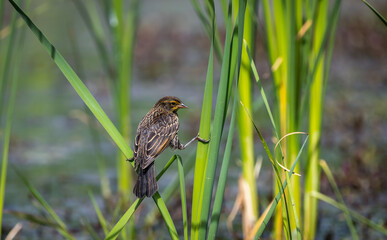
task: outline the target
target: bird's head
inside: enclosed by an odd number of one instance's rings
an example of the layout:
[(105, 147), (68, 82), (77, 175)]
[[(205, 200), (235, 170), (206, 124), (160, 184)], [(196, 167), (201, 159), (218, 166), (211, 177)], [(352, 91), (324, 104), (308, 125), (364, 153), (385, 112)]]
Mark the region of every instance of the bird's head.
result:
[(189, 108), (184, 104), (183, 104), (181, 100), (179, 98), (172, 96), (168, 96), (161, 98), (155, 105), (155, 107), (161, 107), (167, 110), (167, 111), (176, 112), (177, 112), (178, 109), (185, 108)]

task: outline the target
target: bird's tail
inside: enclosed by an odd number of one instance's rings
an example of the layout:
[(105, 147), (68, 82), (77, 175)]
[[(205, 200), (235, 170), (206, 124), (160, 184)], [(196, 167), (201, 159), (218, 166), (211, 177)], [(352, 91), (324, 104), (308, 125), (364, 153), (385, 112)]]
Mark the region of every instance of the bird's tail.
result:
[(153, 163), (145, 169), (142, 169), (140, 165), (139, 169), (138, 176), (136, 183), (134, 187), (133, 192), (138, 198), (141, 198), (145, 196), (150, 197), (158, 190), (158, 185), (156, 180), (155, 173), (154, 165)]

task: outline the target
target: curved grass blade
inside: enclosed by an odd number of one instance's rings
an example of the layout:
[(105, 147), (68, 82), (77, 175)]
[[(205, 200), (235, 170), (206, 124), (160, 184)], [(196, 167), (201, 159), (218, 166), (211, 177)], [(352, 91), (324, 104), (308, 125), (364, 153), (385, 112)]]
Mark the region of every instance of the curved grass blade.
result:
[(187, 215), (186, 196), (185, 182), (184, 175), (185, 177), (182, 161), (180, 156), (177, 156), (177, 160), (179, 176), (180, 184), (181, 202), (183, 219), (184, 233), (184, 239), (187, 240), (188, 240), (188, 230)]
[(56, 228), (60, 228), (60, 225), (58, 224), (54, 221), (41, 216), (23, 212), (19, 211), (9, 210), (5, 210), (5, 213), (8, 214), (15, 216), (15, 217), (23, 219), (39, 225)]
[[(264, 230), (267, 225), (273, 214), (275, 209), (279, 202), (283, 193), (283, 191), (279, 191), (276, 196), (273, 203), (265, 217), (263, 223), (258, 230), (257, 234), (255, 236), (255, 240), (261, 239), (260, 238)], [(288, 173), (289, 177), (290, 179), (291, 177), (293, 172), (298, 162), (304, 147), (308, 139), (308, 136), (307, 136), (304, 141), (294, 162), (290, 170), (290, 173)], [(282, 189), (285, 189), (288, 183), (287, 179), (286, 178), (282, 186)]]
[[(71, 85), (101, 124), (126, 157), (130, 159), (133, 155), (132, 151), (126, 143), (124, 139), (117, 129), (113, 124), (90, 92), (74, 71), (60, 53), (49, 41), (33, 22), (13, 0), (8, 0), (14, 8), (24, 20), (29, 28), (33, 32), (62, 72)], [(132, 165), (134, 164), (132, 161)]]
[(309, 193), (311, 196), (327, 203), (343, 211), (348, 211), (353, 218), (359, 222), (364, 224), (365, 225), (370, 227), (386, 236), (387, 236), (387, 229), (381, 225), (375, 223), (359, 214), (357, 212), (347, 208), (346, 205), (344, 205), (325, 195), (319, 192), (313, 191)]
[(387, 22), (385, 18), (370, 4), (365, 0), (361, 0), (375, 13), (384, 24), (386, 26), (387, 26)]
[[(123, 229), (143, 200), (145, 198), (140, 198), (142, 199), (136, 199), (135, 201), (125, 213), (119, 220), (109, 233), (107, 235), (104, 240), (116, 239), (118, 235)], [(177, 155), (174, 155), (167, 163), (157, 176), (156, 178), (157, 182), (165, 172), (171, 165), (175, 160), (177, 157)], [(173, 223), (168, 222), (167, 224), (170, 230), (171, 229), (175, 229), (171, 235), (171, 237), (173, 236), (177, 236), (177, 233)], [(157, 197), (155, 201), (161, 199), (159, 194), (157, 191), (155, 195), (154, 194), (154, 199), (155, 199), (157, 193)], [(165, 210), (168, 212), (163, 214), (163, 216), (167, 214), (169, 215), (168, 210)], [(162, 207), (163, 211), (165, 211), (164, 207)], [(172, 224), (172, 226), (169, 225)]]
[(98, 218), (99, 222), (102, 227), (103, 231), (104, 231), (105, 235), (108, 234), (108, 226), (106, 221), (97, 203), (96, 202), (94, 197), (92, 193), (90, 192), (89, 191), (89, 196), (92, 202), (93, 206)]
[(59, 226), (60, 227), (56, 228), (66, 239), (74, 239), (76, 238), (72, 237), (65, 224), (59, 217), (55, 212), (53, 209), (36, 189), (28, 180), (27, 178), (23, 176), (21, 172), (14, 166), (13, 167), (13, 168), (16, 173), (27, 187), (30, 192), (34, 197), (55, 221)]

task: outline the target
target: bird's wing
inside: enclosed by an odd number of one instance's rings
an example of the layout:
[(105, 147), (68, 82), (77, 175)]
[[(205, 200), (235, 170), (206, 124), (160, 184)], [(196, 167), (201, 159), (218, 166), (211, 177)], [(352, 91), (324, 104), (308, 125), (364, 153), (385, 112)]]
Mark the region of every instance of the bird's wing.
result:
[(144, 153), (145, 157), (141, 163), (142, 170), (148, 167), (160, 153), (164, 151), (166, 147), (168, 147), (171, 141), (175, 136), (178, 132), (179, 124), (178, 118), (176, 114), (165, 114), (167, 115), (162, 115), (155, 121), (151, 124), (144, 135), (145, 139), (144, 143), (146, 144), (144, 149)]

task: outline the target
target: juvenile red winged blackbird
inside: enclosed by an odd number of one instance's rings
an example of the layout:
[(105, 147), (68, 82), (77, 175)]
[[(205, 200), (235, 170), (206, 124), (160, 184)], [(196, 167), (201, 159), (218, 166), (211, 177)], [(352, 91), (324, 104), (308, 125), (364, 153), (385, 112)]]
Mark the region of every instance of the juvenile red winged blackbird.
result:
[(178, 149), (182, 150), (195, 140), (198, 140), (205, 143), (209, 141), (202, 139), (198, 135), (186, 144), (184, 145), (180, 143), (178, 138), (179, 122), (177, 111), (182, 108), (187, 108), (178, 97), (167, 96), (160, 99), (154, 106), (145, 116), (140, 122), (137, 131), (134, 143), (134, 151), (135, 169), (138, 170), (138, 178), (133, 190), (133, 192), (139, 199), (145, 196), (150, 197), (158, 190), (158, 186), (155, 175), (154, 162), (157, 156), (165, 150), (169, 146), (173, 149)]

